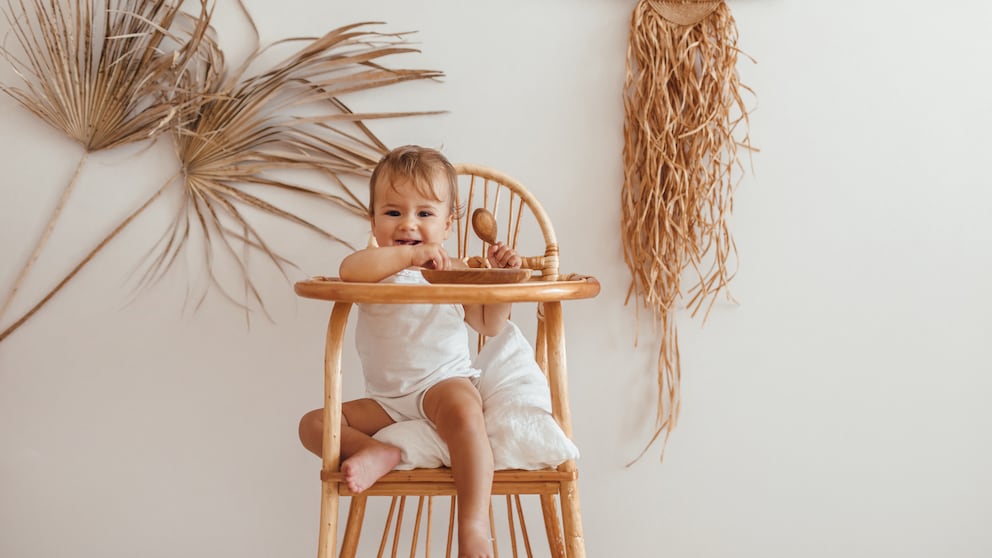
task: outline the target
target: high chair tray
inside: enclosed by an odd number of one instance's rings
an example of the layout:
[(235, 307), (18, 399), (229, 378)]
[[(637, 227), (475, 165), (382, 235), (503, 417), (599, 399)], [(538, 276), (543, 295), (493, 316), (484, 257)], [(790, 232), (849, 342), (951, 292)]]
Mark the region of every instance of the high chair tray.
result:
[(545, 302), (591, 298), (599, 294), (600, 284), (594, 277), (572, 274), (555, 281), (532, 280), (515, 283), (485, 284), (407, 284), (344, 282), (334, 277), (315, 277), (295, 283), (294, 290), (298, 295), (308, 298), (353, 303), (397, 303), (406, 304), (429, 303), (435, 304), (440, 303), (483, 304), (509, 302)]

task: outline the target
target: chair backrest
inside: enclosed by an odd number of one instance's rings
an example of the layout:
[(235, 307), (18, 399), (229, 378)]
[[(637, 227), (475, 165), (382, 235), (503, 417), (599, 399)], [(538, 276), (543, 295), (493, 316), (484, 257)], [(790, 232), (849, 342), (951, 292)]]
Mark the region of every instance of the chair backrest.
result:
[(488, 209), (495, 216), (498, 228), (497, 238), (516, 250), (518, 254), (528, 260), (528, 267), (539, 272), (542, 280), (554, 281), (559, 277), (558, 245), (551, 221), (538, 201), (522, 184), (507, 175), (482, 166), (469, 164), (456, 164), (455, 168), (459, 179), (459, 206), (462, 210), (457, 218), (457, 257), (473, 267), (482, 267), (488, 244), (477, 237), (472, 229), (471, 218), (474, 211), (479, 208)]

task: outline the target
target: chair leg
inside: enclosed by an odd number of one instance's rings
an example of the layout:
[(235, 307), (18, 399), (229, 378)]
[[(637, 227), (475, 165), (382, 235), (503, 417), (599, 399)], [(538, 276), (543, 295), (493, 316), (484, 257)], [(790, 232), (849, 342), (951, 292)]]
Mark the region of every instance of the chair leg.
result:
[(562, 514), (567, 553), (568, 558), (585, 558), (585, 553), (577, 481), (567, 481), (562, 483), (561, 493), (562, 503)]
[(398, 555), (398, 551), (401, 532), (402, 534), (402, 526), (406, 501), (407, 496), (399, 496), (399, 504), (396, 519), (396, 525), (393, 537), (393, 543), (392, 547), (391, 558), (396, 558)]
[(456, 496), (452, 495), (450, 498), (449, 518), (447, 534), (447, 541), (445, 558), (451, 558), (453, 543), (453, 536), (455, 524), (456, 504)]
[(559, 523), (557, 507), (555, 503), (554, 496), (549, 494), (541, 494), (540, 498), (549, 547), (553, 558), (565, 558), (565, 550), (561, 527)]
[(430, 558), (432, 525), (433, 515), (433, 504), (434, 496), (428, 496), (427, 515), (427, 526), (425, 534), (425, 558)]
[(494, 511), (492, 502), (492, 498), (490, 498), (489, 507), (489, 512), (490, 532), (491, 540), (493, 551), (494, 558), (499, 558), (499, 552), (495, 532), (496, 534)]
[[(513, 504), (512, 500), (513, 496), (510, 494), (505, 495), (507, 513), (509, 538), (511, 545), (511, 550), (513, 558), (518, 558), (518, 554), (516, 532), (513, 515)], [(492, 537), (496, 537), (494, 533)]]
[(349, 512), (341, 549), (341, 558), (354, 558), (356, 555), (363, 524), (367, 500), (367, 496), (352, 496), (350, 503)]
[(533, 554), (529, 538), (528, 529), (521, 502), (521, 498), (518, 493), (514, 498), (518, 515), (521, 533), (523, 540), (527, 558), (533, 558)]
[(322, 489), (318, 551), (318, 558), (334, 558), (336, 550), (337, 527), (339, 496), (339, 488), (337, 482), (329, 481), (322, 481)]
[(418, 500), (418, 505), (415, 518), (415, 522), (412, 533), (411, 550), (410, 556), (412, 558), (416, 556), (416, 548), (419, 537), (419, 535), (424, 508), (425, 501), (428, 496), (420, 496)]
[(389, 535), (389, 531), (392, 523), (394, 513), (396, 508), (398, 497), (394, 496), (391, 499), (390, 505), (385, 524), (383, 528), (379, 549), (377, 554), (377, 558), (382, 558), (385, 550)]
[[(325, 345), (323, 426), (322, 439), (322, 471), (338, 471), (340, 463), (341, 399), (341, 347), (351, 303), (335, 303), (329, 321)], [(337, 481), (322, 480), (318, 558), (335, 558), (336, 551), (340, 486)]]

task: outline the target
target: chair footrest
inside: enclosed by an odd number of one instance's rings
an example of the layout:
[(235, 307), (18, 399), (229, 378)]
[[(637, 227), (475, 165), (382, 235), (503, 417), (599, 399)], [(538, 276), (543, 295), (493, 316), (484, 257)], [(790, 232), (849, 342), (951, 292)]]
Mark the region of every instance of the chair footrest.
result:
[[(407, 471), (392, 471), (379, 479), (376, 484), (362, 492), (361, 495), (448, 495), (455, 494), (454, 478), (449, 467), (436, 469), (419, 469)], [(555, 494), (559, 492), (562, 482), (577, 480), (577, 472), (548, 469), (535, 471), (519, 470), (501, 470), (494, 473), (492, 494)], [(354, 496), (343, 484), (343, 474), (337, 471), (321, 471), (321, 481), (339, 484), (340, 495)]]

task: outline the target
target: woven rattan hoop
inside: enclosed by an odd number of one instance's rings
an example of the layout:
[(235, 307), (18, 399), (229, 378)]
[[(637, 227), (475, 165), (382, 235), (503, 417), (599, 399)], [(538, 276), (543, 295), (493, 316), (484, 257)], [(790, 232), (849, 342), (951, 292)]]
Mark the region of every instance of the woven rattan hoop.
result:
[(714, 11), (722, 2), (718, 1), (661, 1), (653, 0), (651, 3), (652, 8), (658, 12), (663, 18), (673, 23), (681, 25), (692, 25), (700, 21)]

